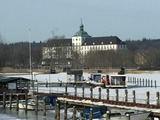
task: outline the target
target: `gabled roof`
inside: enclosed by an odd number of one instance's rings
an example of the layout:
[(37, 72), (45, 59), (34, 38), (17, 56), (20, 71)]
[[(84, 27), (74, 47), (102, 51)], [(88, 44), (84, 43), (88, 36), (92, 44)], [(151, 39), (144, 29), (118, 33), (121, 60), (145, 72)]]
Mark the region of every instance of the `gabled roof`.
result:
[[(121, 40), (116, 36), (108, 36), (104, 37), (86, 37), (83, 42), (82, 45), (82, 46), (89, 45), (103, 45), (114, 44), (125, 45), (126, 43)], [(59, 39), (57, 40), (53, 40), (51, 43), (53, 47), (56, 46), (56, 47), (60, 46), (58, 47), (63, 46), (72, 46), (72, 39)]]
[(110, 36), (106, 37), (97, 37), (85, 38), (85, 40), (84, 40), (82, 45), (102, 45), (105, 44), (103, 45), (110, 44), (126, 44), (124, 42), (120, 40), (117, 36)]
[(49, 45), (53, 47), (56, 46), (71, 46), (72, 44), (72, 40), (70, 39), (52, 39), (50, 43), (52, 45)]

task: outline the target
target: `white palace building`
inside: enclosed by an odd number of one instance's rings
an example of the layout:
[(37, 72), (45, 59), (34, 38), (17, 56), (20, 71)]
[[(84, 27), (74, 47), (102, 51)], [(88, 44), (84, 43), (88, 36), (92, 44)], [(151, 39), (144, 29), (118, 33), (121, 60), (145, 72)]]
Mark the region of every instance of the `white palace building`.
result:
[(56, 57), (55, 56), (55, 54), (58, 48), (63, 47), (64, 50), (69, 52), (66, 52), (66, 57), (68, 57), (69, 59), (71, 49), (75, 51), (83, 56), (87, 54), (89, 51), (94, 50), (124, 50), (126, 49), (126, 45), (125, 42), (121, 41), (117, 36), (97, 37), (92, 37), (85, 31), (84, 30), (84, 26), (81, 21), (81, 23), (79, 29), (79, 31), (70, 39), (62, 39), (54, 40), (53, 38), (52, 45), (53, 46), (47, 46), (43, 47), (42, 55), (43, 53), (43, 60), (51, 58), (51, 55), (50, 55), (52, 52), (52, 58)]

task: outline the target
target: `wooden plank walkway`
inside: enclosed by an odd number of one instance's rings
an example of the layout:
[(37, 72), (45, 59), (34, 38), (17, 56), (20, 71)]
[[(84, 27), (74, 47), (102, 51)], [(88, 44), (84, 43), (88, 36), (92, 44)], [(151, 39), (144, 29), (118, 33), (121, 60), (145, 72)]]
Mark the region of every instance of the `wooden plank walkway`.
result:
[[(160, 118), (160, 105), (154, 104), (138, 103), (129, 102), (125, 101), (119, 101), (103, 99), (95, 98), (86, 97), (71, 95), (65, 95), (65, 92), (64, 94), (54, 93), (48, 93), (38, 92), (34, 92), (34, 95), (40, 95), (53, 96), (57, 96), (59, 101), (61, 102), (65, 102), (65, 101), (69, 103), (70, 104), (74, 105), (87, 106), (93, 105), (95, 103), (100, 103), (106, 106), (117, 108), (130, 109), (132, 108), (133, 109), (141, 111), (151, 111), (151, 116), (155, 117), (159, 117)], [(159, 112), (157, 112), (158, 110)], [(85, 102), (86, 101), (88, 102)]]

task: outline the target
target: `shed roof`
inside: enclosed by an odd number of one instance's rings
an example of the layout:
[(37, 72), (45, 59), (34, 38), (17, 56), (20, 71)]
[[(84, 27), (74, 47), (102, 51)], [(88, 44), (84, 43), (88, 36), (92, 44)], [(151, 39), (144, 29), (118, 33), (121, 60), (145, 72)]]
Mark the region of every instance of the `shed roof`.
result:
[(26, 78), (20, 77), (1, 77), (0, 80), (0, 82), (4, 83), (13, 81), (17, 80), (21, 79), (19, 80), (24, 80), (29, 81), (31, 80)]
[(85, 38), (85, 42), (84, 40), (83, 45), (100, 45), (105, 44), (103, 45), (110, 44), (124, 44), (126, 43), (122, 41), (116, 36), (109, 36), (105, 37), (97, 37)]

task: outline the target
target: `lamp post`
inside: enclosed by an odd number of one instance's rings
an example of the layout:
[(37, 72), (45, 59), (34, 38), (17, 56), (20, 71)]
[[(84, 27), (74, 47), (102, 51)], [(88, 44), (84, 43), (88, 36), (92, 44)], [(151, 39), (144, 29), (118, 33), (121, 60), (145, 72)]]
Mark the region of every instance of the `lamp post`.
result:
[(34, 92), (34, 84), (32, 72), (32, 65), (31, 52), (31, 29), (29, 29), (28, 33), (29, 31), (28, 35), (29, 33), (29, 64), (30, 68), (28, 69), (30, 69), (30, 73), (32, 82), (32, 87)]
[(32, 65), (31, 52), (31, 29), (29, 29), (29, 58), (30, 70), (30, 76), (32, 72)]

